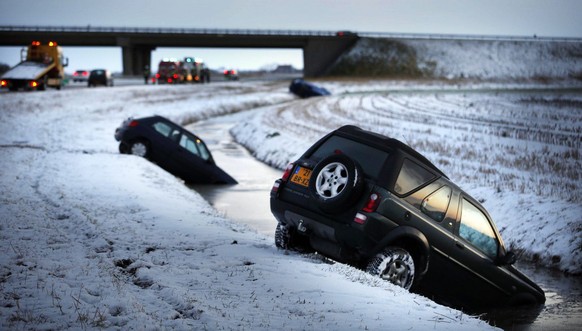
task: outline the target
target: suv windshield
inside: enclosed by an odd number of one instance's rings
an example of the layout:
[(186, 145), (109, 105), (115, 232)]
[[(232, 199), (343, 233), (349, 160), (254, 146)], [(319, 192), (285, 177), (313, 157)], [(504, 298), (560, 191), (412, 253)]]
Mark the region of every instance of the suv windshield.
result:
[(373, 178), (378, 178), (382, 169), (382, 168), (388, 157), (388, 153), (358, 142), (338, 136), (332, 136), (322, 144), (310, 157), (318, 161), (330, 155), (337, 154), (344, 154), (359, 162), (359, 164), (366, 175)]

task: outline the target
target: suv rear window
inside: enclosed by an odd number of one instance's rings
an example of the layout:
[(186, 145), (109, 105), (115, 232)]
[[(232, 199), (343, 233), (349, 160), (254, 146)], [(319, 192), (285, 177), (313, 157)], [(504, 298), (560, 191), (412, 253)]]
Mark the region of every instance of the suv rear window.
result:
[(311, 158), (319, 160), (333, 154), (343, 154), (357, 161), (366, 175), (373, 178), (378, 178), (383, 167), (388, 157), (388, 153), (358, 142), (338, 136), (332, 136), (322, 144), (311, 156)]
[(405, 195), (411, 192), (427, 183), (436, 176), (434, 175), (419, 165), (412, 161), (408, 159), (404, 159), (401, 169), (395, 184), (394, 190), (397, 194), (401, 195)]

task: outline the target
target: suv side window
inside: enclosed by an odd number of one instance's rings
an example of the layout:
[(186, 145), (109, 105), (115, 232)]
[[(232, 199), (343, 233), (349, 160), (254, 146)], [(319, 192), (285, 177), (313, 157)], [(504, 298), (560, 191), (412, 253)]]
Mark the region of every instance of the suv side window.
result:
[(394, 190), (397, 194), (401, 195), (405, 195), (418, 188), (433, 179), (434, 175), (419, 165), (408, 159), (404, 159), (404, 161), (397, 179), (395, 185)]
[(476, 207), (464, 198), (462, 201), (462, 211), (459, 232), (459, 236), (471, 243), (480, 250), (493, 259), (497, 256), (498, 246), (498, 242), (496, 238), (495, 233), (487, 217)]
[(441, 222), (444, 218), (446, 214), (449, 204), (451, 197), (451, 188), (447, 186), (444, 186), (429, 195), (422, 201), (421, 206), (421, 211), (436, 221)]

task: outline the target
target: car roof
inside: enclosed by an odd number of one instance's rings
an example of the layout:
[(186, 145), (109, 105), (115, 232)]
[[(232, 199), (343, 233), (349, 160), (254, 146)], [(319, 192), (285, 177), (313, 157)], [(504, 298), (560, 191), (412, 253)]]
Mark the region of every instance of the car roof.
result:
[(416, 159), (429, 168), (433, 170), (442, 176), (448, 179), (449, 177), (424, 156), (414, 149), (413, 148), (398, 140), (381, 134), (365, 130), (353, 125), (347, 125), (341, 127), (335, 131), (338, 134), (345, 137), (354, 138), (361, 141), (384, 150), (400, 150)]

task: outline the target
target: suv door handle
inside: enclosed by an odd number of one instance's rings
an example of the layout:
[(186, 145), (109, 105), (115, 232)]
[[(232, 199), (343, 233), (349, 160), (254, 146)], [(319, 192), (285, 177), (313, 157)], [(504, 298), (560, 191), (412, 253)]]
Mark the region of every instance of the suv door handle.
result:
[(457, 240), (455, 240), (455, 245), (460, 249), (464, 249), (465, 247), (465, 245), (461, 242)]

